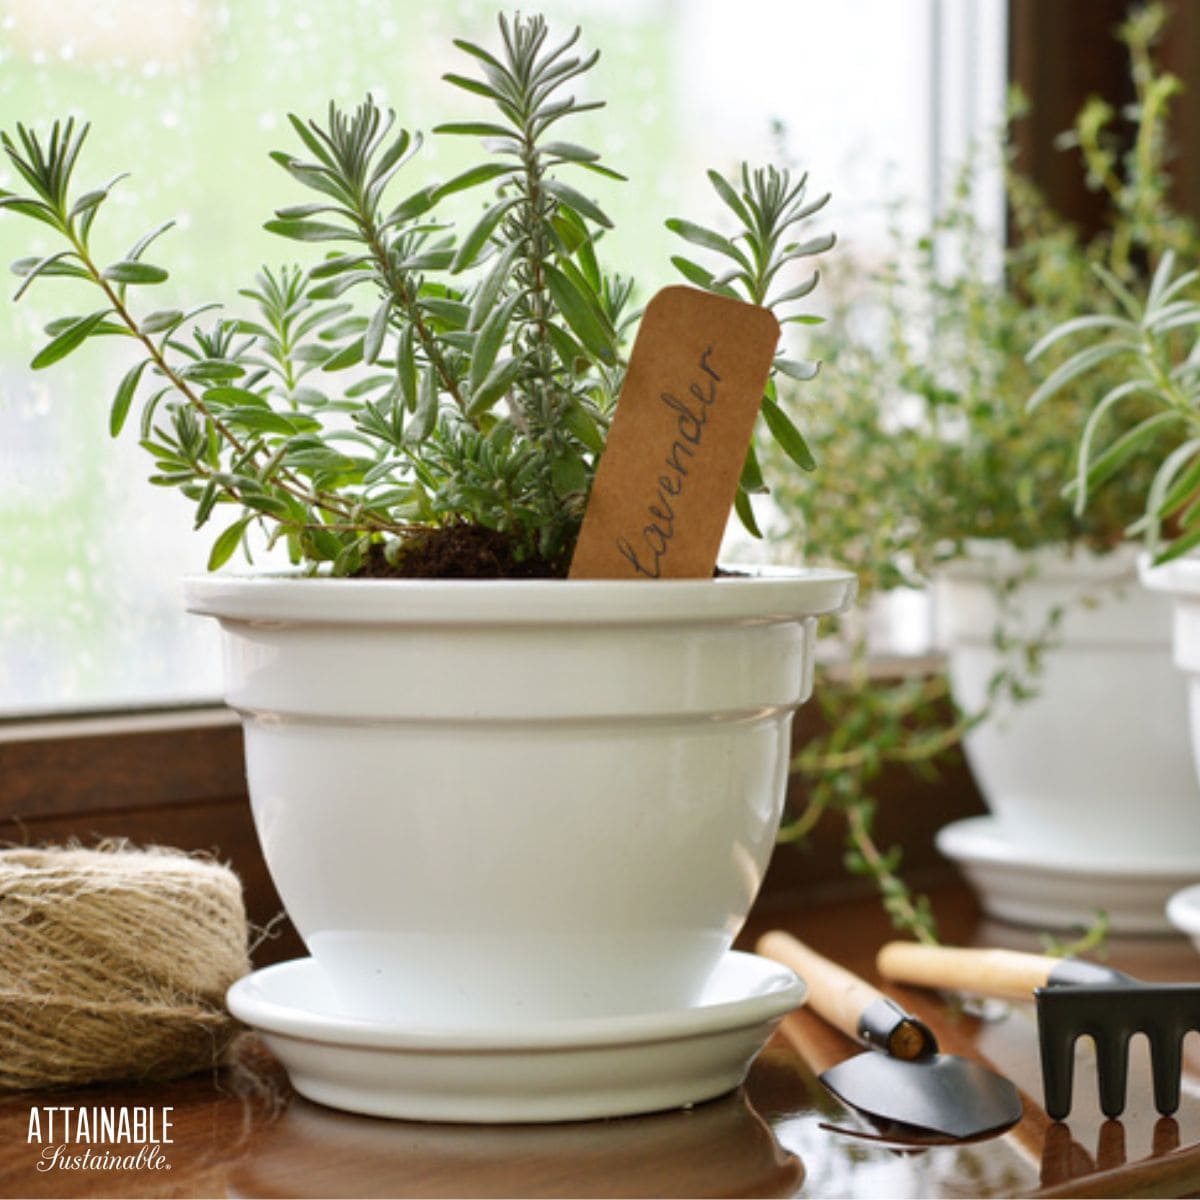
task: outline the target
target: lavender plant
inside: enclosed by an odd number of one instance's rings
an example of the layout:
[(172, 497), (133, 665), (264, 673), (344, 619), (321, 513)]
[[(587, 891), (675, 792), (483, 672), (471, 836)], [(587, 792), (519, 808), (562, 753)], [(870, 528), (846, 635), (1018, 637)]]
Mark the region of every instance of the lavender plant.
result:
[[(138, 440), (154, 459), (153, 483), (178, 488), (194, 502), (197, 529), (222, 516), (208, 566), (225, 564), (258, 526), (286, 546), (293, 562), (338, 573), (421, 573), (446, 561), (428, 546), (469, 529), (489, 548), (485, 574), (565, 575), (624, 370), (627, 339), (637, 316), (634, 282), (603, 267), (598, 250), (611, 221), (583, 186), (589, 174), (621, 179), (593, 150), (559, 137), (563, 124), (602, 103), (578, 100), (569, 90), (599, 59), (578, 51), (579, 30), (555, 45), (541, 16), (499, 20), (499, 43), (493, 50), (459, 39), (472, 73), (447, 73), (446, 81), (488, 103), (487, 119), (437, 126), (436, 135), (481, 138), (486, 155), (464, 173), (393, 196), (395, 182), (408, 177), (422, 141), (369, 98), (351, 112), (331, 104), (322, 121), (288, 117), (300, 147), (271, 157), (314, 198), (278, 209), (267, 229), (327, 252), (305, 265), (263, 270), (239, 295), (253, 307), (239, 315), (207, 303), (184, 309), (155, 308), (143, 299), (168, 273), (150, 258), (172, 223), (158, 225), (117, 257), (100, 250), (94, 226), (119, 178), (81, 193), (72, 185), (89, 127), (72, 119), (55, 122), (46, 137), (20, 125), (1, 142), (26, 191), (0, 190), (0, 207), (54, 230), (60, 249), (15, 263), (20, 295), (34, 282), (65, 276), (94, 286), (97, 307), (53, 321), (31, 366), (44, 370), (98, 336), (130, 341), (135, 359), (116, 387), (109, 422), (115, 437), (135, 418)], [(693, 282), (777, 308), (785, 321), (817, 282), (770, 292), (785, 263), (827, 250), (833, 238), (785, 239), (826, 201), (805, 202), (805, 181), (773, 168), (744, 170), (736, 183), (709, 173), (742, 229), (730, 240), (683, 221), (670, 223), (683, 238), (712, 246), (733, 260), (734, 270), (719, 279), (679, 260)], [(779, 401), (774, 375), (808, 379), (817, 368), (779, 354), (763, 404), (765, 425), (791, 463), (812, 467), (808, 446)], [(480, 215), (464, 226), (447, 218), (445, 200), (469, 189), (487, 193)], [(752, 451), (736, 506), (747, 526), (756, 527), (748, 496), (765, 486)]]

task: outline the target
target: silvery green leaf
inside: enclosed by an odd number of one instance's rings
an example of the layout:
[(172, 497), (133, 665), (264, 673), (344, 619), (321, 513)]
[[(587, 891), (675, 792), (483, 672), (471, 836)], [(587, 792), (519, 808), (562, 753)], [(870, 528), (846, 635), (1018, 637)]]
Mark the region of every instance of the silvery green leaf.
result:
[(773, 360), (773, 365), (777, 370), (794, 379), (801, 381), (809, 381), (819, 373), (819, 363), (778, 357)]
[(339, 275), (312, 288), (309, 292), (309, 296), (315, 300), (333, 299), (343, 294), (350, 289), (361, 284), (372, 280), (374, 275), (368, 270), (359, 270)]
[(501, 125), (487, 122), (452, 122), (441, 124), (433, 127), (433, 132), (454, 135), (463, 135), (485, 137), (499, 137), (508, 138), (512, 136), (513, 131)]
[(1136, 452), (1166, 427), (1184, 418), (1184, 414), (1171, 410), (1156, 413), (1146, 418), (1111, 443), (1103, 452), (1092, 459), (1086, 475), (1086, 487), (1093, 489), (1106, 481)]
[(803, 469), (811, 471), (816, 468), (816, 462), (804, 438), (784, 411), (773, 400), (764, 396), (762, 403), (762, 412), (771, 435), (791, 460)]
[(1107, 392), (1091, 411), (1081, 433), (1077, 453), (1077, 472), (1073, 487), (1066, 490), (1075, 494), (1074, 509), (1077, 516), (1082, 516), (1086, 508), (1088, 496), (1088, 476), (1091, 465), (1091, 448), (1100, 424), (1108, 413), (1125, 398), (1147, 388), (1141, 380), (1131, 380), (1118, 385)]
[(168, 309), (164, 310), (157, 310), (147, 315), (140, 323), (140, 327), (144, 333), (153, 334), (167, 331), (175, 327), (184, 320), (184, 313), (178, 309)]
[(1128, 353), (1138, 354), (1140, 347), (1137, 342), (1118, 338), (1081, 350), (1059, 366), (1035, 391), (1027, 402), (1027, 411), (1032, 412), (1042, 403), (1075, 379), (1107, 360)]
[(734, 290), (724, 285), (718, 285), (712, 272), (693, 262), (681, 256), (672, 256), (670, 261), (688, 281), (704, 289), (736, 299), (737, 295)]
[(417, 191), (398, 204), (389, 214), (384, 223), (384, 229), (402, 224), (424, 214), (434, 205), (438, 190), (436, 185), (429, 185)]
[(552, 486), (559, 496), (565, 498), (585, 492), (589, 482), (589, 475), (586, 463), (581, 457), (573, 453), (564, 453), (553, 460), (550, 469)]
[(732, 210), (744, 227), (751, 228), (754, 223), (746, 206), (734, 187), (717, 171), (711, 169), (706, 173), (712, 185), (725, 204)]
[(757, 523), (749, 495), (740, 486), (735, 496), (734, 506), (736, 514), (746, 531), (753, 537), (761, 540), (763, 535)]
[(122, 260), (108, 266), (101, 273), (103, 279), (122, 284), (155, 284), (163, 282), (168, 278), (168, 273), (165, 269), (133, 260)]
[(511, 175), (518, 170), (518, 166), (498, 163), (482, 163), (463, 172), (437, 187), (434, 194), (434, 199), (439, 200), (447, 196), (499, 178)]
[(505, 197), (489, 207), (462, 241), (450, 265), (451, 272), (457, 273), (473, 265), (499, 223), (503, 218), (519, 201), (519, 197)]
[(377, 307), (364, 334), (362, 358), (365, 363), (372, 364), (377, 361), (385, 340), (392, 308), (392, 298), (388, 297)]
[(520, 244), (514, 243), (505, 248), (490, 266), (487, 274), (479, 286), (471, 303), (466, 327), (471, 330), (477, 329), (494, 306), (511, 272), (520, 252)]
[(543, 154), (553, 155), (565, 161), (576, 162), (580, 163), (597, 161), (600, 157), (599, 153), (574, 143), (561, 141), (553, 141), (540, 144), (539, 148)]
[(418, 400), (413, 418), (405, 431), (405, 440), (410, 444), (423, 442), (433, 430), (437, 419), (439, 390), (436, 372), (432, 366), (427, 366), (421, 376)]
[(361, 235), (356, 229), (311, 220), (284, 218), (277, 218), (265, 222), (263, 228), (268, 231), (300, 242), (312, 242), (346, 240), (361, 240)]
[(542, 188), (578, 213), (605, 228), (613, 228), (613, 223), (599, 206), (575, 189), (557, 179), (545, 178), (542, 182)]
[(506, 358), (499, 360), (473, 393), (468, 408), (468, 416), (475, 417), (488, 410), (509, 388), (519, 375), (522, 368), (522, 362), (516, 358)]
[(212, 546), (207, 565), (208, 571), (215, 571), (226, 562), (238, 548), (247, 529), (253, 518), (249, 516), (244, 516), (225, 529), (218, 537)]
[(453, 85), (467, 91), (495, 100), (502, 100), (503, 98), (495, 89), (477, 80), (454, 73), (444, 73), (442, 78)]
[(19, 276), (24, 276), (23, 281), (13, 296), (14, 301), (18, 300), (34, 280), (40, 276), (60, 276), (89, 279), (86, 271), (74, 263), (64, 260), (76, 257), (73, 250), (64, 250), (51, 255), (39, 258), (35, 257), (19, 259), (12, 264), (12, 271)]
[(360, 337), (333, 353), (324, 362), (322, 370), (329, 372), (341, 370), (359, 363), (363, 358), (364, 338)]
[(143, 359), (127, 372), (118, 386), (110, 411), (109, 430), (112, 437), (118, 436), (124, 425), (142, 373), (150, 360)]
[(595, 357), (606, 363), (615, 363), (616, 356), (612, 337), (587, 299), (561, 270), (546, 264), (544, 270), (546, 281), (557, 308), (572, 331)]
[(417, 369), (414, 350), (414, 329), (410, 323), (404, 323), (397, 340), (396, 363), (397, 380), (403, 401), (403, 406), (410, 412), (415, 411), (418, 400), (418, 386)]
[(577, 164), (584, 169), (607, 178), (620, 182), (626, 182), (628, 177), (621, 173), (601, 163), (588, 161)]
[(717, 232), (683, 219), (672, 218), (664, 222), (667, 228), (691, 243), (724, 255), (732, 259), (748, 272), (752, 269), (749, 261), (739, 248), (727, 238)]
[(294, 113), (288, 113), (287, 117), (289, 122), (306, 147), (325, 167), (336, 168), (336, 164), (328, 148), (311, 126)]
[(813, 271), (801, 284), (797, 285), (769, 301), (772, 306), (788, 303), (808, 296), (816, 287), (820, 279), (820, 271)]
[(797, 258), (813, 256), (828, 251), (836, 244), (836, 234), (829, 233), (786, 247), (780, 262), (792, 261)]
[(32, 369), (37, 370), (43, 369), (62, 359), (83, 343), (109, 314), (109, 310), (105, 309), (82, 317), (71, 319), (51, 341), (38, 352), (31, 364)]
[(325, 279), (334, 276), (341, 276), (367, 266), (370, 261), (370, 256), (363, 254), (350, 253), (328, 257), (311, 269), (310, 277), (315, 280)]
[(1196, 526), (1181, 536), (1171, 541), (1163, 550), (1153, 557), (1153, 565), (1161, 565), (1183, 556), (1200, 545), (1200, 526)]
[(521, 298), (514, 296), (494, 308), (475, 336), (469, 373), (469, 388), (475, 393), (489, 373), (503, 344), (509, 323)]
[(1159, 521), (1173, 512), (1174, 508), (1188, 499), (1193, 494), (1185, 491), (1176, 504), (1168, 507), (1167, 496), (1180, 472), (1191, 462), (1191, 470), (1185, 473), (1185, 481), (1195, 477), (1200, 463), (1196, 456), (1200, 453), (1200, 438), (1191, 438), (1173, 449), (1162, 462), (1154, 476), (1147, 494), (1146, 516), (1153, 521), (1148, 529), (1151, 555), (1157, 551), (1155, 540), (1157, 536)]
[(1136, 333), (1137, 324), (1119, 317), (1103, 314), (1091, 314), (1070, 319), (1056, 326), (1036, 342), (1026, 354), (1026, 361), (1032, 363), (1050, 347), (1062, 339), (1080, 332), (1097, 329), (1108, 329), (1121, 330), (1132, 336)]
[(125, 256), (126, 260), (136, 261), (150, 244), (164, 233), (173, 228), (176, 222), (172, 219), (163, 222), (135, 242)]
[(763, 494), (768, 492), (754, 446), (752, 442), (748, 448), (739, 479), (739, 488), (749, 494)]

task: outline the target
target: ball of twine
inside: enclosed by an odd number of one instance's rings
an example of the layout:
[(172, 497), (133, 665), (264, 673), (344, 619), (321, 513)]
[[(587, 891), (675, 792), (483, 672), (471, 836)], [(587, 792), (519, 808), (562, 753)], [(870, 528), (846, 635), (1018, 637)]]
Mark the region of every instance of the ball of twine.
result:
[(163, 1080), (215, 1065), (237, 1029), (224, 1007), (224, 990), (249, 970), (246, 919), (240, 882), (230, 869), (208, 859), (165, 848), (134, 849), (120, 842), (91, 849), (64, 847), (0, 849), (0, 1089), (21, 1089), (118, 1080)]

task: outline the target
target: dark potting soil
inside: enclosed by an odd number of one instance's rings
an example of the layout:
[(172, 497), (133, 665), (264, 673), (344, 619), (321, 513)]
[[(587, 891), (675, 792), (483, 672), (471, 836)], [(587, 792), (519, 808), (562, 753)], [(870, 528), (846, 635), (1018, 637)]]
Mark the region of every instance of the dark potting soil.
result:
[(519, 579), (560, 577), (562, 573), (546, 560), (539, 557), (515, 558), (515, 540), (507, 534), (477, 525), (461, 523), (420, 530), (406, 537), (394, 564), (385, 557), (382, 546), (372, 546), (365, 562), (355, 576), (361, 578)]
[[(444, 526), (434, 526), (408, 534), (394, 563), (388, 560), (381, 545), (371, 546), (364, 564), (355, 574), (355, 578), (520, 579), (564, 578), (566, 572), (540, 556), (517, 558), (514, 553), (516, 542), (510, 535), (474, 524), (457, 523)], [(716, 578), (742, 576), (744, 572), (717, 567), (713, 573)]]

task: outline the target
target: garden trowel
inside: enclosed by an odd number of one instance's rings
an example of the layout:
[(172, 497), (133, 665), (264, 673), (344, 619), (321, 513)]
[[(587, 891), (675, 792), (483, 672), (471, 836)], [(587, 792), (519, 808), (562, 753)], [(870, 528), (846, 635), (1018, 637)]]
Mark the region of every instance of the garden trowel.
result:
[(981, 1065), (964, 1058), (940, 1053), (933, 1031), (889, 998), (844, 968), (819, 955), (787, 933), (774, 931), (759, 939), (757, 952), (792, 967), (808, 985), (808, 1006), (831, 1025), (869, 1047), (868, 1051), (837, 1064), (819, 1074), (823, 1084), (847, 1105), (878, 1121), (964, 1140), (1002, 1131), (1021, 1119), (1022, 1105), (1015, 1085)]

